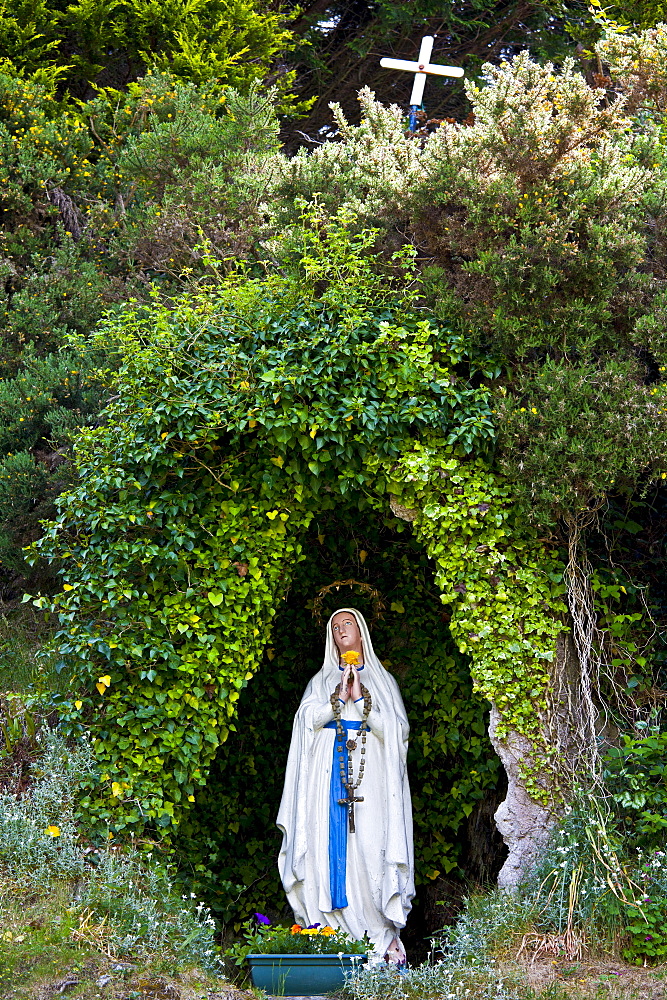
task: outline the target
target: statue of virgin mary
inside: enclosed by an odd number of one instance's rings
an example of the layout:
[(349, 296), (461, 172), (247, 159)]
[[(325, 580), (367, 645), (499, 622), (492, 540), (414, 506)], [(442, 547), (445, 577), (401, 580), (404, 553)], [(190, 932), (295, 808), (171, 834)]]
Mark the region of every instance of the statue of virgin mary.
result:
[(305, 927), (320, 924), (342, 929), (357, 940), (367, 934), (373, 944), (375, 960), (403, 963), (406, 956), (400, 938), (414, 896), (412, 811), (406, 765), (409, 725), (398, 685), (376, 657), (364, 617), (354, 609), (337, 610), (327, 624), (325, 658), (321, 670), (309, 681), (294, 720), (282, 800), (277, 820), (283, 839), (278, 863), (282, 882), (297, 922)]

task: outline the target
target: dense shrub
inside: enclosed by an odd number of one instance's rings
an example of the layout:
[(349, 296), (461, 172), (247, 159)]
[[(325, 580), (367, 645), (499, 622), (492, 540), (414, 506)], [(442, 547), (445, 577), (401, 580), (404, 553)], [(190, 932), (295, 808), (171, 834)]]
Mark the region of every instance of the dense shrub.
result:
[[(96, 421), (107, 394), (104, 378), (94, 381), (77, 345), (84, 343), (106, 310), (129, 298), (145, 300), (156, 294), (168, 299), (187, 280), (197, 280), (207, 271), (205, 245), (218, 247), (218, 256), (245, 255), (264, 225), (260, 206), (267, 180), (257, 164), (277, 147), (275, 92), (261, 95), (253, 87), (246, 99), (231, 91), (224, 101), (213, 88), (178, 82), (172, 74), (152, 73), (115, 95), (102, 94), (79, 106), (63, 106), (49, 87), (0, 73), (0, 151), (4, 149), (0, 194), (0, 309), (0, 375), (0, 537), (0, 585), (10, 597), (20, 590), (27, 568), (20, 549), (38, 533), (38, 519), (47, 515), (54, 496), (66, 486), (71, 471), (67, 462), (71, 433)], [(95, 363), (103, 372), (103, 345)], [(46, 584), (48, 576), (42, 566), (38, 571)], [(63, 353), (63, 344), (75, 344)]]
[[(36, 82), (55, 83), (61, 93), (88, 100), (99, 87), (121, 89), (153, 67), (171, 72), (175, 77), (197, 83), (213, 81), (218, 85), (247, 85), (252, 81), (267, 76), (275, 56), (289, 48), (291, 39), (280, 12), (257, 0), (204, 0), (198, 4), (164, 3), (157, 6), (148, 0), (120, 0), (111, 7), (100, 0), (70, 4), (62, 2), (3, 0), (0, 28), (0, 47), (6, 62), (21, 76), (35, 78)], [(288, 74), (281, 84), (287, 93), (293, 78)]]

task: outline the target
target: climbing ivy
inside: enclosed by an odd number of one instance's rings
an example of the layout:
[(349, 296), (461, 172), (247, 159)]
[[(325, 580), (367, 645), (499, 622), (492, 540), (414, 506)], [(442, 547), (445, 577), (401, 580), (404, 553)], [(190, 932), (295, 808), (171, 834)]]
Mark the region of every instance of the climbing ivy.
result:
[[(435, 560), (437, 581), (443, 603), (451, 606), (450, 630), (459, 649), (472, 657), (475, 690), (497, 706), (501, 716), (497, 734), (500, 740), (515, 732), (529, 739), (540, 752), (540, 771), (548, 748), (545, 730), (548, 692), (558, 636), (564, 629), (565, 615), (563, 569), (557, 550), (548, 549), (527, 526), (517, 524), (509, 486), (480, 459), (462, 459), (440, 442), (423, 443), (414, 441), (390, 470), (389, 491), (410, 507), (417, 538), (424, 542), (429, 556)], [(525, 778), (533, 796), (543, 799), (553, 792), (550, 784), (538, 781), (537, 768)]]
[(528, 535), (516, 534), (508, 490), (475, 456), (488, 455), (494, 432), (485, 375), (466, 354), (460, 338), (416, 310), (408, 285), (412, 255), (396, 253), (388, 278), (372, 270), (367, 252), (376, 235), (341, 213), (332, 223), (312, 218), (302, 231), (298, 278), (249, 279), (239, 275), (224, 285), (185, 296), (174, 307), (129, 305), (111, 317), (90, 348), (116, 352), (115, 369), (101, 374), (114, 388), (103, 426), (83, 431), (75, 456), (80, 485), (61, 497), (58, 516), (34, 548), (57, 565), (64, 588), (51, 599), (34, 599), (60, 614), (60, 653), (72, 672), (76, 695), (62, 710), (72, 725), (91, 726), (102, 768), (83, 805), (105, 827), (141, 830), (147, 822), (166, 831), (178, 823), (204, 783), (218, 747), (234, 732), (236, 704), (259, 664), (277, 610), (299, 563), (305, 559), (304, 531), (331, 502), (387, 508), (389, 496), (409, 497), (420, 510), (415, 536), (427, 546), (445, 602), (454, 603), (450, 630), (461, 651), (471, 655), (478, 692), (499, 706), (505, 725), (536, 740), (561, 609), (559, 564)]
[[(364, 464), (368, 455), (397, 459), (407, 438), (433, 427), (465, 451), (493, 440), (487, 391), (453, 375), (452, 367), (463, 362), (460, 340), (411, 311), (409, 300), (389, 308), (390, 296), (372, 280), (355, 236), (344, 246), (344, 219), (326, 247), (310, 240), (305, 258), (314, 291), (280, 282), (245, 281), (218, 293), (186, 296), (174, 310), (159, 306), (126, 308), (110, 319), (100, 336), (117, 354), (119, 372), (108, 373), (117, 399), (107, 409), (103, 426), (83, 432), (75, 455), (80, 486), (62, 496), (58, 516), (35, 547), (58, 565), (64, 588), (52, 599), (35, 598), (61, 615), (60, 651), (73, 673), (78, 695), (68, 708), (71, 722), (92, 726), (103, 773), (84, 804), (105, 826), (139, 829), (148, 821), (166, 828), (177, 821), (204, 781), (217, 748), (229, 735), (239, 694), (256, 670), (276, 608), (303, 553), (301, 535), (326, 497), (383, 489), (383, 478)], [(331, 293), (314, 295), (332, 266), (342, 289), (337, 301)]]
[[(322, 666), (325, 621), (336, 606), (354, 604), (368, 620), (377, 654), (399, 682), (411, 726), (408, 766), (415, 824), (416, 875), (419, 906), (446, 893), (447, 880), (461, 875), (478, 881), (496, 874), (485, 838), (493, 839), (491, 817), (501, 766), (486, 734), (487, 701), (473, 694), (468, 658), (458, 652), (451, 638), (428, 556), (404, 523), (387, 512), (377, 513), (362, 502), (329, 498), (314, 517), (304, 537), (304, 558), (294, 570), (291, 587), (280, 603), (258, 675), (240, 694), (236, 725), (214, 765), (193, 809), (183, 818), (174, 844), (191, 886), (214, 907), (225, 924), (235, 925), (258, 909), (276, 915), (282, 896), (275, 859), (280, 848), (280, 833), (275, 827), (294, 715), (308, 680)], [(312, 615), (314, 599), (322, 586), (350, 578), (379, 589), (386, 608), (378, 619), (373, 603), (359, 585), (334, 587), (325, 599), (320, 621)], [(477, 832), (477, 865), (468, 866), (469, 823)], [(480, 806), (490, 795), (492, 808), (480, 816)], [(439, 927), (443, 913), (434, 912)]]

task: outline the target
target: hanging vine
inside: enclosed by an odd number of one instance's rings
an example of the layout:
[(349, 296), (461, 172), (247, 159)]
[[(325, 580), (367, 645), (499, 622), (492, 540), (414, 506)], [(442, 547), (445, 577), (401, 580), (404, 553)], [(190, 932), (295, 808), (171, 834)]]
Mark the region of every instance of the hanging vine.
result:
[(481, 460), (460, 457), (442, 441), (433, 438), (428, 444), (413, 442), (397, 462), (387, 468), (393, 510), (397, 510), (396, 499), (410, 511), (416, 536), (425, 543), (429, 556), (435, 560), (437, 581), (443, 603), (451, 607), (450, 631), (459, 649), (472, 657), (471, 670), (475, 689), (499, 708), (500, 720), (497, 735), (501, 740), (514, 731), (530, 740), (540, 761), (525, 773), (526, 786), (535, 799), (547, 801), (554, 792), (553, 783), (541, 780), (545, 758), (553, 757), (554, 748), (547, 739), (548, 700), (558, 639), (565, 626), (563, 567), (557, 552), (540, 543), (533, 532), (515, 523), (510, 488)]

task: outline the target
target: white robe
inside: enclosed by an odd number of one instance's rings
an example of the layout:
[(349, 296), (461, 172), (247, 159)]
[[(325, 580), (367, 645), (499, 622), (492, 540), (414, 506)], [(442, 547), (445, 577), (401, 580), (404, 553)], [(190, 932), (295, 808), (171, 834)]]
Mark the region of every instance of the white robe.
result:
[[(329, 861), (330, 791), (335, 730), (325, 726), (334, 719), (329, 696), (340, 682), (339, 657), (328, 621), (324, 666), (309, 682), (294, 720), (283, 795), (276, 823), (284, 835), (278, 863), (283, 885), (297, 922), (306, 927), (318, 923), (342, 929), (358, 940), (366, 933), (373, 943), (375, 959), (381, 959), (406, 922), (414, 893), (412, 812), (406, 765), (409, 726), (397, 683), (376, 658), (363, 616), (353, 609), (340, 609), (355, 614), (362, 635), (364, 667), (359, 676), (372, 695), (373, 707), (368, 720), (365, 775), (356, 793), (365, 799), (355, 806), (356, 833), (347, 833), (345, 888), (348, 906), (332, 910)], [(363, 704), (355, 705), (349, 700), (341, 712), (342, 719), (361, 721)], [(358, 775), (361, 741), (357, 739), (357, 749), (352, 752), (354, 781)]]

